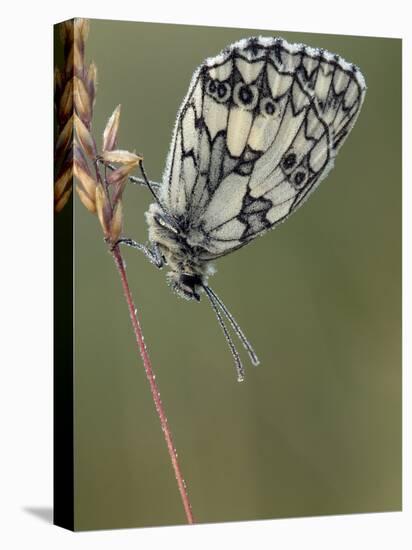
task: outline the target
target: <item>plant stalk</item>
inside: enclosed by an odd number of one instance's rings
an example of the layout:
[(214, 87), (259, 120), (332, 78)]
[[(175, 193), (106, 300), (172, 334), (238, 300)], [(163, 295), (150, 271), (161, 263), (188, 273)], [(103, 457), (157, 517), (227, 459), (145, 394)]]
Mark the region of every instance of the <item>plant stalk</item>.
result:
[(144, 341), (143, 335), (129, 286), (123, 260), (118, 245), (112, 249), (112, 255), (119, 273), (135, 336), (138, 347), (143, 363), (147, 379), (149, 383), (152, 396), (162, 429), (170, 458), (175, 475), (188, 524), (194, 524), (194, 519), (186, 487), (179, 464), (176, 450), (174, 446), (171, 431), (169, 427), (167, 419), (153, 371), (150, 359)]

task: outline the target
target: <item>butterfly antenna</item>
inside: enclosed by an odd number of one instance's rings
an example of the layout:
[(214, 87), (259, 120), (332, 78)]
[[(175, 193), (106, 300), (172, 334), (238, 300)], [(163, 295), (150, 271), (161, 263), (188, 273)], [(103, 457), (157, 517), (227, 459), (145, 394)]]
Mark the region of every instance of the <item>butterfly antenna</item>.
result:
[(258, 366), (260, 362), (252, 346), (249, 342), (236, 321), (225, 305), (215, 292), (209, 287), (204, 287), (206, 292), (211, 295), (217, 304), (221, 309), (226, 317), (229, 321), (233, 329), (239, 338), (249, 355), (251, 361), (254, 366)]
[(215, 302), (214, 292), (211, 292), (210, 288), (204, 285), (203, 287), (207, 295), (221, 327), (234, 359), (237, 373), (237, 380), (240, 382), (244, 380), (244, 369), (240, 357), (238, 353), (227, 329), (225, 325), (221, 314), (218, 308), (218, 303), (220, 302)]
[(152, 194), (156, 201), (162, 208), (163, 210), (167, 211), (163, 205), (159, 197), (154, 189), (154, 187), (148, 178), (146, 172), (144, 168), (143, 161), (140, 161), (139, 165), (143, 178), (144, 182)]

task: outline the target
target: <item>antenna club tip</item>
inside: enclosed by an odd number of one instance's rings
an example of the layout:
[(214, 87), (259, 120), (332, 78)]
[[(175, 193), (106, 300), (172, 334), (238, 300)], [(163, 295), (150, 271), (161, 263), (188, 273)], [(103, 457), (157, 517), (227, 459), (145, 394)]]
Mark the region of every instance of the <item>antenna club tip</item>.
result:
[(244, 381), (244, 377), (243, 375), (239, 375), (237, 378), (237, 382), (242, 382)]

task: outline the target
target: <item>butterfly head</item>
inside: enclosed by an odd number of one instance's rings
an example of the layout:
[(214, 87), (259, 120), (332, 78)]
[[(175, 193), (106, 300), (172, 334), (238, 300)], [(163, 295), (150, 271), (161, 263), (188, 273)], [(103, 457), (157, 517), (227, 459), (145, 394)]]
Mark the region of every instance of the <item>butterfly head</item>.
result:
[(188, 300), (193, 300), (200, 301), (200, 293), (204, 284), (202, 277), (197, 274), (188, 274), (176, 271), (170, 271), (167, 275), (168, 282), (173, 291), (177, 293), (180, 296)]

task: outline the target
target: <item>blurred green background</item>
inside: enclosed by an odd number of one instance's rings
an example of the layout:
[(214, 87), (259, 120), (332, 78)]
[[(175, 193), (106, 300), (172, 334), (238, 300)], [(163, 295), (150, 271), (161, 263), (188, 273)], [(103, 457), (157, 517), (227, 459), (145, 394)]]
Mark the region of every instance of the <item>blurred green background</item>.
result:
[[(124, 249), (129, 279), (142, 319), (143, 328), (197, 521), (210, 522), (400, 510), (401, 506), (401, 40), (284, 32), (272, 29), (264, 31), (92, 20), (86, 58), (97, 62), (99, 83), (94, 121), (95, 135), (101, 136), (106, 121), (116, 105), (122, 103), (119, 147), (143, 153), (149, 177), (160, 181), (176, 114), (196, 65), (235, 40), (255, 34), (279, 35), (290, 41), (326, 48), (359, 65), (369, 87), (359, 120), (339, 154), (335, 168), (304, 207), (281, 227), (215, 263), (218, 271), (210, 283), (231, 310), (258, 352), (262, 365), (253, 369), (239, 344), (247, 371), (244, 384), (237, 383), (231, 356), (211, 308), (204, 298), (200, 304), (182, 301), (167, 288), (164, 271), (156, 270), (138, 251)], [(117, 272), (105, 245), (96, 219), (75, 198), (75, 520), (76, 530), (178, 524), (185, 522), (180, 498), (131, 327)], [(144, 214), (151, 200), (147, 190), (130, 186), (125, 197), (125, 234), (144, 243), (148, 237)]]

